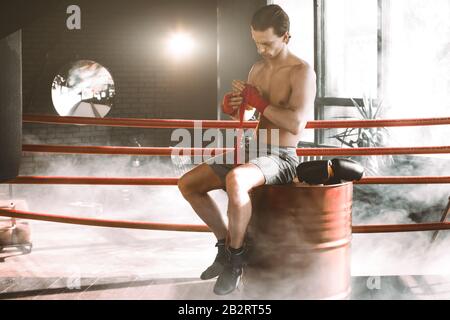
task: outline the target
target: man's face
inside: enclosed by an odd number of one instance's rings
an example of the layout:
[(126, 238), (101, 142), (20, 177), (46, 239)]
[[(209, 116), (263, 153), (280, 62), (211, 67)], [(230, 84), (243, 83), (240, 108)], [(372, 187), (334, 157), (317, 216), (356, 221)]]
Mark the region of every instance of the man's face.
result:
[(277, 36), (274, 32), (273, 27), (270, 28), (264, 31), (255, 31), (251, 26), (251, 31), (252, 37), (255, 42), (258, 52), (263, 58), (267, 59), (271, 59), (277, 56), (283, 48), (287, 43), (288, 36), (287, 33), (281, 37)]

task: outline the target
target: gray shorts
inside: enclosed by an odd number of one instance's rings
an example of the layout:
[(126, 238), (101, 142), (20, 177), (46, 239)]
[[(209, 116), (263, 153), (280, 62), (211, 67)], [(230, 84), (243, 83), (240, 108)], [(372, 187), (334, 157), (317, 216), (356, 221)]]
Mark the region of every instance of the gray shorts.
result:
[[(241, 160), (239, 163), (251, 163), (257, 166), (262, 172), (265, 178), (265, 185), (282, 184), (287, 184), (292, 182), (296, 176), (296, 167), (300, 164), (299, 157), (297, 156), (295, 147), (283, 147), (268, 145), (266, 145), (257, 149), (249, 147), (249, 145), (245, 143), (245, 149), (241, 149)], [(209, 159), (205, 161), (213, 170), (218, 176), (225, 184), (225, 178), (228, 173), (238, 165), (233, 164), (234, 152), (227, 152)]]

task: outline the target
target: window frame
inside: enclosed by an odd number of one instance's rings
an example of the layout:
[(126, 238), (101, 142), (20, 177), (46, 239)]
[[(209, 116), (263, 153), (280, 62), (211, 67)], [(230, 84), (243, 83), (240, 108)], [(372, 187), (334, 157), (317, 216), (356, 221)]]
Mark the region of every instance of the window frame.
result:
[[(314, 120), (324, 120), (324, 109), (328, 106), (333, 106), (354, 107), (351, 97), (334, 97), (325, 95), (325, 76), (326, 72), (325, 67), (326, 66), (325, 41), (324, 33), (325, 27), (325, 0), (314, 0), (314, 67), (316, 74), (316, 79), (317, 93), (314, 108)], [(378, 104), (379, 97), (383, 97), (386, 70), (384, 69), (387, 50), (387, 31), (389, 27), (389, 17), (387, 13), (389, 12), (389, 0), (377, 0), (377, 98), (372, 100), (374, 104)], [(314, 133), (314, 145), (320, 147), (336, 147), (324, 144), (325, 129), (317, 129)], [(363, 104), (363, 98), (358, 96), (355, 100), (359, 105)]]

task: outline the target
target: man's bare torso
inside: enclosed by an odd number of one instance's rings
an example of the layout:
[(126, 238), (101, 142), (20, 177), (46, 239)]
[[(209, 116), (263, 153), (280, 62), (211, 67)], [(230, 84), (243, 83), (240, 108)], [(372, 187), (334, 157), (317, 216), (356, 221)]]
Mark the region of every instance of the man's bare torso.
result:
[[(283, 65), (275, 67), (271, 67), (268, 63), (263, 60), (254, 65), (254, 75), (252, 78), (252, 84), (256, 86), (261, 90), (264, 97), (269, 101), (272, 106), (280, 108), (287, 108), (289, 104), (289, 100), (292, 92), (291, 75), (292, 71), (296, 68), (302, 68), (308, 65), (306, 62), (292, 55)], [(277, 141), (271, 141), (271, 129), (279, 129), (279, 146), (296, 147), (300, 139), (301, 133), (295, 135), (288, 131), (278, 127), (269, 120), (263, 116), (260, 116), (259, 123), (256, 134), (259, 139), (265, 139), (264, 135), (260, 135), (259, 129), (267, 129), (267, 144), (277, 144)]]

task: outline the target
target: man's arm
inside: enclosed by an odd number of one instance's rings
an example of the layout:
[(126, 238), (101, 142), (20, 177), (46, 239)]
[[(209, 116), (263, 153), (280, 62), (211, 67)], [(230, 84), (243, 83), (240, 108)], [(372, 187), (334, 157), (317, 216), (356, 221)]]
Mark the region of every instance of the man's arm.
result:
[(299, 134), (305, 127), (307, 122), (306, 118), (309, 110), (313, 107), (316, 94), (316, 78), (314, 70), (309, 66), (298, 66), (291, 72), (290, 79), (290, 83), (292, 90), (291, 95), (289, 99), (287, 108), (281, 108), (270, 105), (264, 110), (263, 116), (279, 127), (287, 130), (295, 135)]
[[(239, 80), (232, 80), (233, 93), (237, 95), (233, 100), (234, 105), (233, 106), (234, 109), (239, 108), (243, 100), (241, 94), (246, 82)], [(251, 68), (248, 76), (247, 83), (253, 86), (256, 86), (255, 78), (259, 67), (261, 63), (257, 62)], [(247, 104), (244, 116), (244, 121), (247, 121), (252, 118), (256, 110), (251, 106)], [(240, 115), (236, 114), (231, 116), (232, 118), (239, 121), (239, 116)]]
[[(255, 86), (255, 75), (257, 71), (259, 64), (260, 63), (255, 63), (250, 70), (248, 76), (247, 83), (248, 83)], [(244, 117), (244, 121), (247, 121), (252, 118), (255, 113), (256, 110), (253, 108), (247, 108), (245, 111)]]

